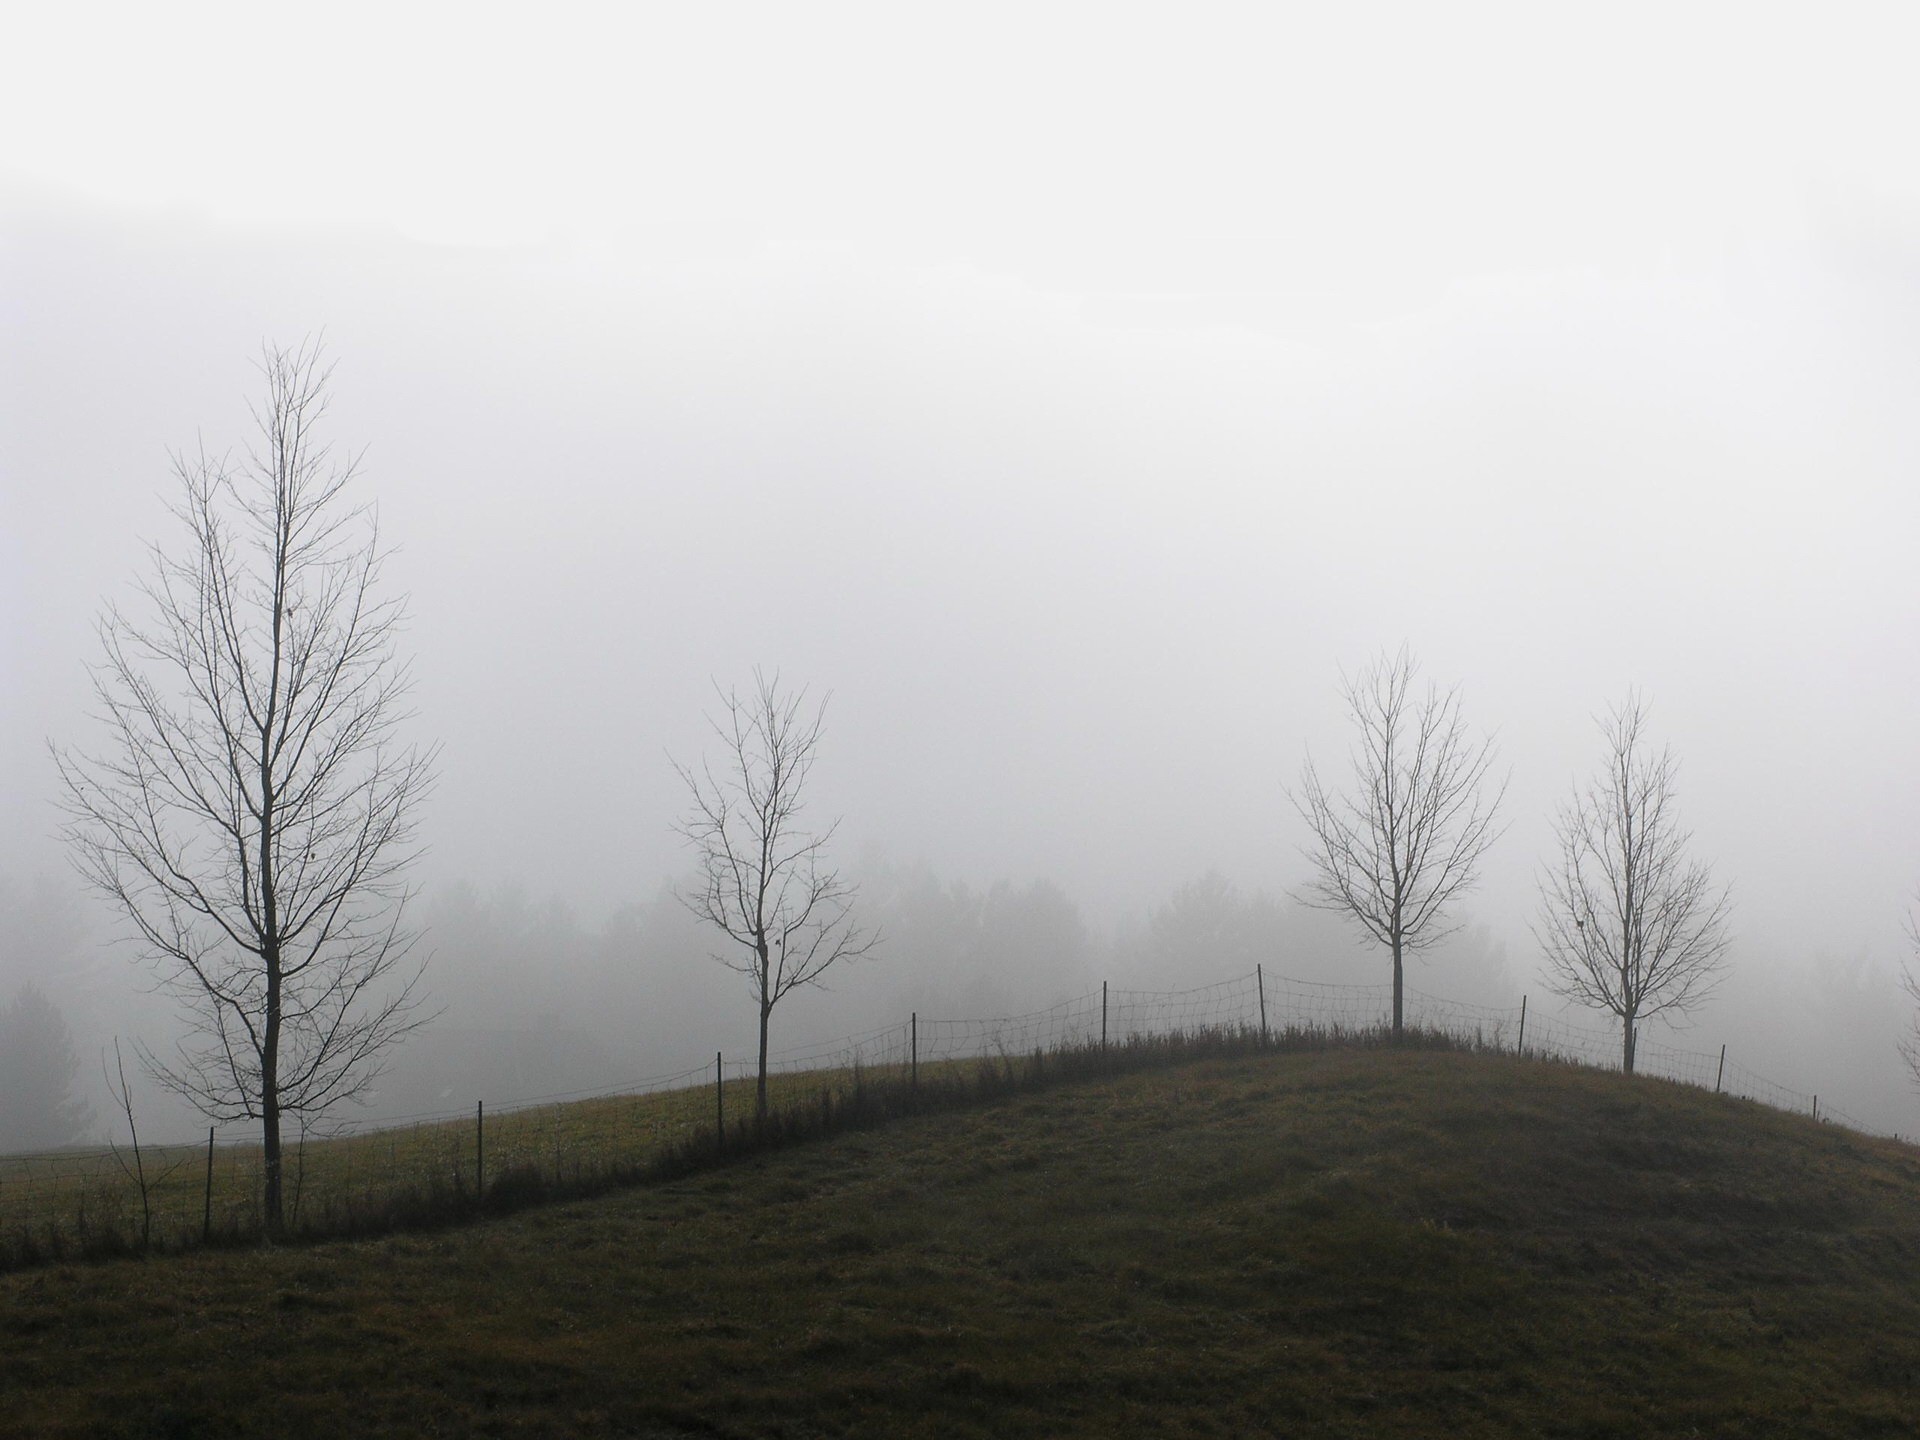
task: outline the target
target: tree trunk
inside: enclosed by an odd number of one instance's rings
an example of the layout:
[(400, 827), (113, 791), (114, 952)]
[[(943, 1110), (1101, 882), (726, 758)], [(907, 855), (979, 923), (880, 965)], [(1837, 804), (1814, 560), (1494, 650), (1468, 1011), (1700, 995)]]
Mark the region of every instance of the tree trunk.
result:
[(261, 733), (259, 767), (261, 799), (258, 839), (258, 881), (262, 921), (260, 958), (265, 972), (266, 988), (260, 1052), (260, 1095), (263, 1132), (263, 1220), (268, 1238), (278, 1238), (282, 1232), (282, 1159), (277, 1059), (282, 1007), (282, 982), (277, 881), (273, 843), (276, 831), (276, 800), (272, 767), (272, 721), (279, 704), (281, 631), (283, 616), (279, 594), (286, 573), (283, 550), (276, 555), (276, 596), (273, 620), (273, 678), (267, 704), (268, 722)]
[(764, 998), (760, 1004), (758, 1047), (758, 1073), (756, 1097), (756, 1125), (763, 1128), (767, 1118), (768, 1108), (767, 1076), (769, 1023), (771, 1006)]
[(263, 1215), (266, 1232), (269, 1238), (276, 1238), (282, 1233), (282, 1215), (283, 1173), (279, 1107), (276, 1091), (268, 1086), (263, 1092), (262, 1118), (264, 1183), (263, 1188)]
[[(260, 1049), (260, 1089), (263, 1171), (263, 1221), (268, 1238), (278, 1238), (283, 1230), (281, 1119), (277, 1063), (282, 1011), (282, 971), (278, 946), (278, 919), (271, 846), (271, 799), (265, 805), (260, 842), (260, 881), (266, 940), (260, 953), (266, 980), (265, 1010)], [(263, 788), (268, 778), (264, 762), (262, 770)]]
[(263, 1219), (267, 1235), (275, 1239), (281, 1234), (283, 1209), (281, 1118), (277, 1066), (280, 1023), (280, 969), (276, 947), (270, 947), (265, 959), (267, 974), (266, 1016), (262, 1034), (260, 1083), (263, 1171)]
[(1392, 1002), (1392, 1034), (1396, 1041), (1402, 1037), (1403, 1015), (1403, 939), (1396, 934), (1392, 942), (1393, 989)]
[(1636, 1034), (1635, 1016), (1630, 1012), (1623, 1016), (1623, 1073), (1632, 1074), (1635, 1068)]

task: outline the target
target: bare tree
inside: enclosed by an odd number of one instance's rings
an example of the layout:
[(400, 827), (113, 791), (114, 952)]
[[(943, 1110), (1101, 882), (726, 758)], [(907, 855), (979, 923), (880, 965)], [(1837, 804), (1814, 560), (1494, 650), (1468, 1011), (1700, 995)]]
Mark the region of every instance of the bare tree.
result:
[(259, 437), (242, 462), (177, 456), (179, 548), (154, 547), (139, 620), (111, 606), (97, 627), (105, 657), (91, 668), (104, 743), (92, 754), (55, 747), (68, 818), (66, 834), (81, 874), (127, 916), (136, 942), (188, 1015), (188, 1034), (166, 1058), (144, 1055), (157, 1079), (217, 1122), (258, 1121), (263, 1143), (263, 1213), (271, 1232), (282, 1224), (282, 1117), (311, 1115), (365, 1093), (386, 1050), (418, 1023), (412, 932), (403, 925), (416, 806), (430, 787), (433, 752), (400, 741), (409, 671), (394, 653), (404, 602), (379, 595), (384, 555), (372, 511), (349, 500), (357, 457), (335, 461), (316, 433), (326, 412), (329, 371), (312, 344), (264, 352), (265, 402), (253, 410)]
[(1687, 858), (1691, 834), (1679, 824), (1675, 804), (1677, 765), (1668, 747), (1652, 753), (1646, 734), (1646, 706), (1632, 694), (1599, 722), (1607, 753), (1604, 765), (1584, 789), (1578, 788), (1557, 819), (1558, 860), (1541, 878), (1542, 908), (1534, 932), (1544, 951), (1555, 991), (1616, 1016), (1622, 1021), (1622, 1070), (1634, 1071), (1638, 1026), (1655, 1015), (1685, 1012), (1705, 999), (1720, 977), (1729, 941), (1730, 888), (1714, 885), (1710, 867)]
[(1404, 645), (1396, 654), (1376, 657), (1358, 676), (1343, 680), (1343, 692), (1358, 738), (1351, 755), (1353, 785), (1345, 792), (1329, 792), (1310, 756), (1304, 763), (1299, 791), (1289, 796), (1312, 833), (1305, 852), (1316, 873), (1297, 898), (1310, 906), (1344, 914), (1392, 953), (1392, 1033), (1402, 1035), (1405, 955), (1437, 944), (1458, 927), (1449, 914), (1452, 902), (1475, 883), (1481, 858), (1498, 834), (1495, 821), (1506, 783), (1485, 795), (1494, 758), (1493, 741), (1470, 739), (1461, 716), (1457, 690), (1442, 691), (1430, 683), (1416, 692), (1417, 664)]
[(138, 1136), (131, 1085), (127, 1079), (119, 1038), (114, 1039), (114, 1069), (104, 1072), (109, 1094), (124, 1117), (128, 1127), (133, 1159), (131, 1167), (115, 1141), (109, 1138), (110, 1151), (123, 1174), (135, 1184), (140, 1199), (141, 1213), (140, 1248), (144, 1251), (151, 1246), (152, 1196), (156, 1188), (172, 1176), (185, 1162), (187, 1155), (176, 1152), (171, 1160), (157, 1167), (154, 1176), (149, 1176), (143, 1147)]
[(693, 799), (677, 829), (698, 852), (699, 876), (680, 896), (692, 912), (721, 931), (734, 947), (718, 958), (746, 976), (759, 1011), (756, 1119), (764, 1123), (767, 1111), (767, 1064), (770, 1015), (779, 1001), (797, 987), (816, 982), (834, 963), (872, 953), (878, 937), (853, 923), (851, 907), (856, 888), (824, 864), (824, 851), (838, 823), (815, 832), (802, 827), (801, 814), (822, 731), (825, 701), (808, 714), (804, 691), (782, 692), (778, 675), (768, 677), (756, 668), (752, 693), (720, 692), (724, 715), (709, 719), (720, 745), (720, 759), (704, 761), (699, 770), (673, 762)]

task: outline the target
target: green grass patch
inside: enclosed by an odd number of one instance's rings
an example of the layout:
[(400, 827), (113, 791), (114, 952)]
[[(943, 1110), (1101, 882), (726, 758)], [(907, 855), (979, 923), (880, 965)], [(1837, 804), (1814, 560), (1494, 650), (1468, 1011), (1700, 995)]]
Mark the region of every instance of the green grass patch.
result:
[(644, 1186), (450, 1229), (361, 1240), (51, 1267), (0, 1277), (0, 1432), (39, 1435), (761, 1435), (1894, 1436), (1920, 1427), (1920, 1156), (1911, 1148), (1663, 1082), (1465, 1053), (1362, 1050), (1219, 1058), (1081, 1081), (839, 1134)]
[[(1246, 1053), (1263, 1047), (1253, 1031), (1227, 1029), (1161, 1035), (1017, 1056), (1003, 1055), (905, 1066), (847, 1067), (771, 1075), (767, 1121), (755, 1118), (754, 1081), (739, 1079), (641, 1094), (602, 1097), (405, 1125), (328, 1138), (287, 1136), (283, 1153), (285, 1205), (283, 1240), (362, 1236), (450, 1223), (672, 1175), (844, 1128), (979, 1101), (1092, 1073), (1114, 1073), (1208, 1054)], [(262, 1155), (257, 1144), (147, 1147), (137, 1160), (131, 1147), (0, 1159), (0, 1270), (72, 1259), (174, 1251), (202, 1243), (245, 1244), (262, 1238)], [(1300, 1031), (1273, 1037), (1266, 1043), (1283, 1048), (1381, 1042), (1381, 1035)], [(1407, 1043), (1457, 1047), (1450, 1036), (1421, 1034)], [(145, 1194), (135, 1179), (144, 1168)]]

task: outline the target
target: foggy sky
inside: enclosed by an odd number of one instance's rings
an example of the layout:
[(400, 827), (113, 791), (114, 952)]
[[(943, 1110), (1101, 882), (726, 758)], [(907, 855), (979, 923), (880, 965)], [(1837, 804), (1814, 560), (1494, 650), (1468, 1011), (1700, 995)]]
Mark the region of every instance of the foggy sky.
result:
[[(1601, 758), (1593, 717), (1636, 685), (1680, 759), (1681, 811), (1736, 900), (1730, 978), (1696, 1030), (1750, 1034), (1786, 1081), (1840, 1067), (1848, 1032), (1809, 1038), (1808, 999), (1855, 972), (1889, 995), (1920, 870), (1916, 538), (1920, 533), (1920, 182), (1903, 152), (1917, 125), (1897, 11), (1617, 10), (1584, 25), (1493, 7), (1426, 19), (1409, 7), (1254, 22), (1233, 9), (1132, 26), (1093, 8), (928, 22), (881, 10), (708, 22), (566, 10), (540, 33), (400, 19), (371, 46), (372, 10), (303, 23), (291, 71), (250, 63), (278, 38), (212, 10), (97, 28), (46, 13), (0, 65), (0, 876), (62, 875), (46, 740), (83, 741), (93, 619), (170, 535), (168, 453), (243, 442), (259, 345), (321, 333), (337, 363), (331, 433), (356, 449), (411, 606), (418, 734), (445, 742), (420, 879), (559, 897), (589, 926), (685, 871), (671, 756), (697, 756), (713, 688), (764, 664), (832, 699), (815, 803), (848, 865), (922, 864), (947, 882), (1056, 881), (1104, 934), (1207, 870), (1278, 895), (1304, 880), (1303, 828), (1284, 797), (1309, 747), (1325, 768), (1345, 755), (1339, 674), (1406, 641), (1512, 767), (1505, 832), (1469, 905), (1522, 989), (1540, 990), (1528, 922), (1555, 805)], [(1885, 1036), (1866, 1087), (1883, 1117), (1913, 1104)]]

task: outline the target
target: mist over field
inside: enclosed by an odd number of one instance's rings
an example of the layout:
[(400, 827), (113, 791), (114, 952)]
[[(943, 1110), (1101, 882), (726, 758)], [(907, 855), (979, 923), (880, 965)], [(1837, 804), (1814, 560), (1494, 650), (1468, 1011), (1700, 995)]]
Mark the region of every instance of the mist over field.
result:
[[(929, 1015), (1011, 1014), (1113, 984), (1172, 990), (1250, 972), (1382, 985), (1387, 960), (1336, 917), (1300, 906), (1309, 835), (1289, 797), (1309, 753), (1333, 776), (1351, 744), (1340, 681), (1403, 643), (1497, 748), (1505, 820), (1449, 943), (1411, 964), (1414, 988), (1476, 1004), (1556, 1008), (1532, 927), (1556, 809), (1604, 758), (1596, 720), (1633, 688), (1674, 755), (1690, 850), (1733, 888), (1725, 982), (1660, 1043), (1716, 1051), (1889, 1131), (1920, 1130), (1920, 1099), (1898, 1051), (1914, 1008), (1898, 985), (1920, 873), (1920, 592), (1912, 559), (1920, 525), (1920, 194), (1903, 148), (1917, 121), (1896, 21), (1823, 17), (1817, 30), (1727, 7), (1687, 23), (1624, 10), (1600, 32), (1497, 12), (1130, 28), (1109, 16), (944, 28), (848, 14), (801, 34), (770, 14), (737, 36), (648, 15), (604, 36), (583, 16), (540, 37), (401, 29), (369, 59), (351, 7), (288, 77), (248, 73), (211, 20), (117, 31), (100, 54), (115, 123), (22, 57), (79, 54), (74, 23), (46, 17), (0, 69), (0, 1001), (31, 985), (63, 1014), (102, 1136), (101, 1055), (117, 1035), (163, 1048), (177, 1022), (108, 909), (81, 891), (62, 848), (49, 743), (88, 746), (96, 620), (176, 537), (169, 456), (243, 447), (262, 345), (320, 337), (335, 364), (328, 435), (364, 458), (358, 494), (377, 503), (415, 680), (407, 733), (442, 746), (415, 870), (433, 1022), (397, 1051), (373, 1113), (408, 1114), (609, 1086), (749, 1052), (753, 1004), (673, 890), (691, 875), (678, 761), (709, 753), (717, 692), (763, 667), (828, 705), (807, 807), (884, 941), (780, 1006), (776, 1049)], [(190, 1134), (193, 1113), (154, 1094), (154, 1129)], [(186, 81), (204, 68), (228, 87), (217, 106)], [(294, 114), (270, 143), (247, 113)]]

